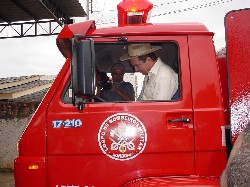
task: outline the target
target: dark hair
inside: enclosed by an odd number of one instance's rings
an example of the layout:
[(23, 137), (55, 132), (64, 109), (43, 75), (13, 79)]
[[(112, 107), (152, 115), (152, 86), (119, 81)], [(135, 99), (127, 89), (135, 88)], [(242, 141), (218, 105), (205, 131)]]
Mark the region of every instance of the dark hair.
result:
[(125, 66), (121, 63), (114, 63), (111, 68), (111, 72), (114, 70), (119, 69), (125, 71)]
[(157, 58), (154, 52), (140, 56), (138, 56), (138, 59), (144, 62), (146, 61), (147, 57), (149, 57), (154, 61), (158, 60), (157, 59)]

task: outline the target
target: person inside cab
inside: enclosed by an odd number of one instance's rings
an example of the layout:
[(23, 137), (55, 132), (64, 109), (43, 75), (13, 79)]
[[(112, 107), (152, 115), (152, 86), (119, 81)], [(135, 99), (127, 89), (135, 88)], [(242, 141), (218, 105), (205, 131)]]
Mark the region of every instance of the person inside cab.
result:
[(124, 81), (125, 67), (122, 63), (116, 63), (112, 65), (111, 70), (112, 81), (111, 82), (107, 76), (107, 75), (100, 74), (102, 76), (98, 76), (101, 78), (97, 78), (97, 93), (96, 95), (100, 97), (106, 101), (112, 102), (113, 101), (134, 101), (135, 99), (135, 92), (133, 86), (130, 82), (126, 82)]
[(161, 49), (160, 47), (152, 47), (150, 43), (139, 43), (137, 44), (129, 44), (128, 47), (128, 53), (127, 53), (120, 57), (120, 61), (130, 60), (130, 61), (134, 68), (136, 72), (139, 72), (145, 75), (141, 92), (136, 101), (145, 100), (171, 100), (171, 99), (177, 91), (178, 87), (178, 74), (170, 67), (166, 64), (159, 58), (158, 59), (154, 52)]

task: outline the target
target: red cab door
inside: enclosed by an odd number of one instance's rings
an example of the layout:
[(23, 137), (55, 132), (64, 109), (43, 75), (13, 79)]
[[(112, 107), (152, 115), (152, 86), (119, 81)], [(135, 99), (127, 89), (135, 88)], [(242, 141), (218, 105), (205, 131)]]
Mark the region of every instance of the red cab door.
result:
[[(174, 40), (177, 44), (179, 48), (179, 54), (181, 98), (177, 101), (145, 102), (110, 103), (106, 102), (92, 103), (85, 104), (84, 111), (78, 111), (76, 107), (71, 104), (66, 104), (62, 100), (69, 78), (69, 72), (65, 76), (66, 80), (59, 86), (58, 91), (48, 109), (47, 134), (48, 170), (48, 182), (49, 186), (56, 186), (60, 187), (69, 185), (94, 187), (103, 186), (119, 186), (137, 178), (159, 176), (193, 175), (195, 170), (194, 157), (194, 128), (189, 64), (187, 38), (186, 36), (175, 36)], [(155, 37), (149, 36), (145, 38), (150, 41), (159, 39), (167, 41), (173, 41), (173, 37), (168, 36), (164, 37)], [(131, 37), (130, 39), (136, 42), (141, 37)], [(124, 137), (127, 132), (130, 136)]]

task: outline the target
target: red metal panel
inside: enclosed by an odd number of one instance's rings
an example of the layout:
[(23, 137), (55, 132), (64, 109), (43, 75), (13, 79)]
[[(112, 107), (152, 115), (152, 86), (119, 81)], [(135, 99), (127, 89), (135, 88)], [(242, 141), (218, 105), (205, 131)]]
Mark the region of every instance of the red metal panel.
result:
[(130, 182), (122, 187), (144, 187), (155, 186), (159, 186), (176, 187), (187, 186), (204, 187), (204, 186), (208, 187), (219, 186), (219, 182), (216, 180), (208, 178), (202, 177), (190, 176), (176, 177), (172, 176), (174, 177), (155, 177), (138, 179)]
[(226, 58), (226, 54), (224, 54), (222, 55), (217, 57), (218, 64), (219, 68), (219, 71), (221, 83), (222, 88), (223, 100), (224, 105), (225, 113), (226, 124), (230, 124), (229, 104), (229, 95), (228, 78), (228, 72)]
[[(49, 182), (51, 186), (72, 184), (76, 185), (113, 186), (119, 186), (131, 180), (142, 176), (185, 175), (190, 175), (195, 174), (193, 115), (188, 53), (187, 36), (174, 36), (180, 48), (181, 68), (185, 70), (181, 72), (182, 92), (182, 100), (175, 102), (142, 102), (120, 103), (100, 103), (86, 104), (84, 111), (78, 111), (75, 107), (70, 104), (63, 104), (61, 101), (63, 90), (69, 79), (69, 71), (60, 85), (48, 109), (48, 127), (47, 131), (48, 151), (48, 164)], [(142, 153), (135, 158), (123, 161), (110, 158), (102, 152), (98, 137), (98, 133), (103, 122), (108, 118), (117, 113), (127, 113), (136, 116), (144, 125), (147, 132), (147, 143), (145, 149)], [(78, 119), (82, 121), (82, 126), (78, 128), (53, 128), (53, 123), (57, 120), (67, 121), (66, 120)], [(180, 117), (190, 118), (191, 122), (187, 125), (180, 122), (172, 125), (168, 120), (171, 119), (182, 118)], [(172, 36), (163, 37), (157, 36), (146, 37), (148, 41), (174, 40)], [(144, 36), (131, 36), (128, 41), (146, 41)], [(59, 176), (57, 170), (61, 171)], [(106, 141), (110, 141), (107, 137)]]
[(228, 13), (225, 18), (226, 34), (228, 65), (229, 63), (230, 83), (230, 95), (231, 117), (231, 126), (233, 139), (235, 139), (240, 132), (244, 129), (246, 125), (250, 120), (250, 84), (250, 72), (249, 74), (250, 66), (250, 39), (249, 35), (250, 29), (250, 9), (245, 9), (243, 10), (233, 11)]
[(158, 154), (142, 154), (136, 158), (131, 160), (125, 161), (116, 161), (109, 158), (103, 154), (63, 155), (53, 155), (49, 156), (48, 160), (48, 176), (49, 186), (64, 185), (71, 185), (83, 187), (87, 186), (92, 187), (92, 186), (99, 187), (117, 187), (122, 185), (126, 183), (131, 180), (142, 177), (153, 176), (160, 176), (173, 175), (177, 176), (184, 175), (193, 175), (189, 173), (193, 173), (192, 163), (187, 163), (193, 159), (193, 153), (186, 154), (172, 153), (160, 153)]
[[(14, 165), (15, 169), (14, 171), (15, 181), (15, 187), (43, 187), (47, 186), (47, 180), (46, 176), (47, 172), (46, 161), (45, 157), (34, 157), (27, 156), (23, 157), (18, 157), (15, 161)], [(38, 167), (35, 169), (29, 169), (29, 165), (30, 167), (31, 165), (35, 165)]]
[(123, 36), (132, 35), (136, 36), (140, 35), (143, 36), (158, 35), (156, 36), (169, 34), (176, 35), (183, 35), (183, 33), (188, 34), (194, 34), (211, 35), (214, 33), (208, 32), (207, 28), (203, 24), (197, 23), (180, 23), (172, 24), (168, 23), (160, 24), (143, 24), (143, 28), (141, 25), (126, 26), (118, 27), (115, 29), (112, 27), (104, 28), (100, 28), (96, 29), (95, 22), (92, 20), (84, 22), (84, 24), (80, 23), (72, 24), (64, 27), (60, 33), (57, 38), (57, 45), (60, 51), (65, 58), (69, 57), (71, 53), (71, 40), (72, 36), (76, 34), (81, 35), (105, 36), (110, 36), (110, 33), (112, 33), (112, 36), (119, 36), (119, 37)]
[(223, 151), (219, 151), (215, 150), (216, 151), (197, 151), (195, 156), (196, 158), (196, 169), (197, 173), (195, 173), (199, 176), (213, 176), (213, 178), (219, 180), (220, 177), (223, 169), (224, 169), (227, 161), (226, 158), (226, 154), (224, 150)]
[[(224, 169), (226, 162), (226, 146), (224, 129), (226, 124), (225, 121), (224, 107), (221, 88), (217, 62), (211, 36), (202, 35), (198, 36), (189, 36), (189, 50), (191, 75), (193, 104), (194, 114), (195, 136), (196, 164), (196, 175), (210, 175), (218, 176), (220, 172)], [(224, 161), (213, 164), (213, 159), (222, 160)]]

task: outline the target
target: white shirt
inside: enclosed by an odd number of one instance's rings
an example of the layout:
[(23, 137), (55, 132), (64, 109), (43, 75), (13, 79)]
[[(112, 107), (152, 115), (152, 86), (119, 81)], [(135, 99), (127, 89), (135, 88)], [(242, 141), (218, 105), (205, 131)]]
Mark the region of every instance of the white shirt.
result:
[(162, 62), (160, 58), (158, 58), (157, 61), (146, 76), (145, 75), (142, 90), (137, 100), (171, 100), (172, 96), (174, 95), (178, 88), (178, 75), (174, 70), (164, 63)]

